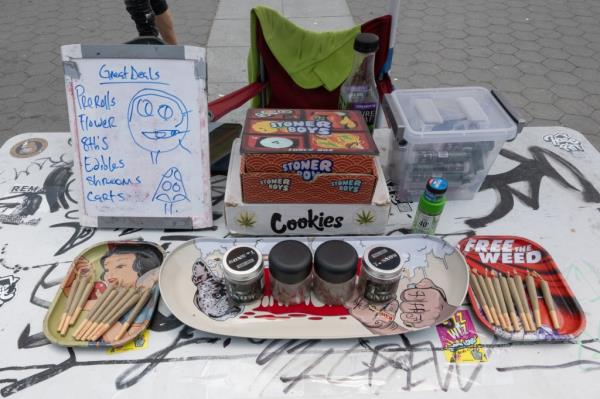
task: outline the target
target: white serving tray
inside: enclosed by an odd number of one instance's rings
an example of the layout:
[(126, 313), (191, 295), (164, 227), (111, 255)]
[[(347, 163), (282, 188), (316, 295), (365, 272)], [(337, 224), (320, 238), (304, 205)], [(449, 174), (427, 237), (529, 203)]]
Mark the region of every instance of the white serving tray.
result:
[[(357, 294), (348, 304), (337, 306), (324, 306), (313, 295), (306, 304), (287, 306), (279, 305), (270, 294), (268, 279), (268, 261), (265, 265), (265, 290), (262, 299), (248, 304), (234, 305), (228, 297), (222, 279), (221, 259), (226, 250), (234, 245), (243, 244), (254, 245), (264, 254), (268, 254), (270, 250), (282, 238), (196, 239), (185, 243), (174, 250), (165, 260), (160, 273), (159, 282), (164, 301), (178, 319), (193, 328), (217, 334), (254, 338), (293, 339), (331, 339), (365, 337), (398, 334), (430, 327), (445, 321), (452, 315), (465, 298), (468, 286), (468, 270), (463, 256), (452, 246), (440, 238), (422, 235), (408, 235), (400, 237), (339, 237), (353, 246), (361, 257), (366, 247), (376, 244), (392, 248), (400, 254), (406, 268), (398, 290), (397, 299), (383, 304), (369, 303)], [(322, 243), (332, 238), (298, 238), (314, 251)]]

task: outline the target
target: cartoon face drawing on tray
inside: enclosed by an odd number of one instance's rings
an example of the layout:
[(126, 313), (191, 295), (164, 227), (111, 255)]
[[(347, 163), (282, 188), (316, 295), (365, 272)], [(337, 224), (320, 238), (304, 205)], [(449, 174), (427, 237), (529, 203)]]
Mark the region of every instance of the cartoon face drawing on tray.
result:
[[(98, 280), (100, 280), (97, 284), (102, 285), (101, 293), (110, 284), (117, 284), (123, 286), (127, 286), (151, 288), (157, 280), (161, 260), (156, 252), (147, 249), (134, 244), (130, 245), (126, 244), (118, 245), (108, 244), (106, 247), (106, 252), (100, 257), (99, 262), (100, 266)], [(94, 268), (85, 257), (78, 257), (75, 268), (80, 276), (86, 276), (94, 272)]]
[(185, 104), (176, 96), (159, 89), (142, 89), (134, 95), (129, 104), (128, 113), (128, 125), (130, 133), (135, 143), (141, 148), (151, 153), (152, 164), (157, 164), (159, 154), (171, 151), (180, 148), (189, 152), (182, 143), (189, 131), (189, 111)]
[(204, 258), (198, 258), (194, 263), (192, 273), (192, 282), (197, 288), (194, 298), (194, 303), (197, 308), (209, 317), (216, 320), (224, 320), (235, 317), (242, 312), (243, 306), (235, 304), (228, 295), (225, 285), (222, 279), (221, 263), (222, 255), (219, 251), (214, 251)]

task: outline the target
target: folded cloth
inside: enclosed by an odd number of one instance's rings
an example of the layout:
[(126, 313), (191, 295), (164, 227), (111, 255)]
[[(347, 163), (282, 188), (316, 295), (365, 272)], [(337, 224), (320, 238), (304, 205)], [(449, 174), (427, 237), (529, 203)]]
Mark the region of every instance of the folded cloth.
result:
[(340, 86), (348, 76), (351, 71), (354, 55), (353, 45), (355, 37), (360, 31), (360, 25), (347, 30), (328, 32), (313, 32), (300, 28), (278, 13), (270, 8), (260, 6), (251, 10), (251, 46), (248, 58), (248, 74), (250, 83), (256, 82), (259, 74), (259, 58), (256, 41), (256, 22), (258, 18), (265, 41), (273, 55), (297, 85), (305, 89), (314, 89), (322, 86), (331, 92)]

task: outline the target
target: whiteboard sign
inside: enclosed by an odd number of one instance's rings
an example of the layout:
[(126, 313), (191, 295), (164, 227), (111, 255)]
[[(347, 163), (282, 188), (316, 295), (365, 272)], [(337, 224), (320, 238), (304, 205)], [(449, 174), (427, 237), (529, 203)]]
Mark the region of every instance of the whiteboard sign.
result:
[(95, 227), (198, 228), (212, 226), (206, 85), (206, 53), (204, 48), (184, 46), (123, 45), (102, 46), (68, 45), (61, 48), (65, 77), (68, 108), (75, 155), (75, 169), (78, 182), (81, 225)]

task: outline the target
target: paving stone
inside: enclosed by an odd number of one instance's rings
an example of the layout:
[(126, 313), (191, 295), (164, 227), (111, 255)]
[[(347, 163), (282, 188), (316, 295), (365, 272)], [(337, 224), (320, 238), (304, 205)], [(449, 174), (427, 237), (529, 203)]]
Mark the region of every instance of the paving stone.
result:
[[(31, 1), (13, 0), (2, 0), (3, 11), (0, 17), (0, 39), (3, 43), (0, 59), (0, 144), (13, 135), (27, 131), (69, 131), (62, 66), (60, 58), (60, 45), (70, 43), (122, 43), (136, 36), (137, 32), (122, 1), (60, 0)], [(210, 28), (216, 12), (218, 0), (178, 0), (169, 3), (174, 16), (175, 30), (181, 43), (193, 45), (206, 45)]]
[(585, 116), (591, 116), (594, 111), (595, 110), (583, 101), (573, 100), (574, 99), (560, 98), (555, 103), (556, 107), (558, 108), (566, 114), (578, 115)]
[(572, 72), (575, 68), (573, 64), (566, 60), (563, 60), (550, 58), (543, 61), (543, 65), (544, 65), (548, 68), (554, 71), (568, 72)]
[(554, 85), (551, 89), (554, 94), (559, 98), (571, 99), (578, 100), (583, 100), (587, 95), (587, 93), (578, 87), (571, 85), (564, 85), (560, 84), (558, 85)]
[(584, 116), (565, 114), (559, 121), (561, 125), (571, 128), (580, 132), (584, 134), (592, 134), (597, 135), (599, 131), (598, 127), (600, 123), (589, 117)]
[(460, 61), (453, 60), (449, 59), (447, 59), (440, 62), (439, 65), (442, 69), (447, 71), (454, 72), (464, 72), (467, 68), (466, 64)]
[(546, 74), (546, 76), (550, 79), (557, 84), (566, 84), (573, 85), (577, 84), (580, 80), (578, 77), (573, 75), (566, 72), (556, 71), (552, 71)]
[(411, 84), (413, 88), (424, 88), (439, 87), (440, 83), (435, 76), (427, 75), (422, 75), (414, 75), (408, 79)]
[(496, 78), (490, 81), (491, 86), (501, 91), (513, 93), (521, 93), (523, 86), (518, 80), (506, 78)]
[(464, 73), (467, 78), (474, 82), (494, 82), (495, 76), (492, 72), (488, 70), (480, 69), (468, 68)]
[(442, 60), (442, 59), (441, 55), (435, 52), (425, 51), (419, 51), (419, 52), (415, 54), (415, 58), (419, 61), (422, 62), (433, 63), (437, 63)]
[(546, 58), (537, 51), (523, 50), (518, 50), (514, 55), (520, 59), (520, 60), (525, 61), (537, 63), (541, 62)]
[(553, 82), (543, 76), (529, 75), (525, 75), (519, 78), (519, 79), (526, 87), (547, 89), (553, 86)]
[(467, 63), (469, 67), (481, 69), (490, 69), (494, 64), (489, 58), (479, 57), (471, 57), (468, 61)]
[(557, 120), (562, 114), (562, 112), (552, 104), (545, 104), (541, 103), (531, 102), (526, 106), (525, 110), (531, 115), (536, 118), (552, 120)]
[(442, 83), (446, 85), (454, 86), (458, 86), (465, 85), (469, 83), (469, 79), (463, 74), (454, 72), (443, 71), (437, 75), (436, 74), (437, 79)]
[(547, 68), (542, 64), (538, 63), (526, 62), (522, 62), (517, 65), (517, 69), (518, 67), (522, 72), (526, 74), (539, 75), (544, 75), (550, 70)]
[(600, 69), (600, 62), (597, 61), (592, 58), (586, 57), (576, 56), (572, 56), (568, 58), (569, 62), (578, 67), (584, 68), (595, 69), (598, 74), (598, 69)]
[(445, 59), (452, 60), (464, 60), (468, 58), (468, 54), (464, 51), (461, 49), (444, 49), (439, 52), (440, 56)]
[(434, 76), (442, 71), (439, 66), (434, 63), (426, 63), (422, 62), (424, 63), (419, 63), (413, 66), (412, 68), (416, 71), (421, 74), (428, 75), (434, 75)]
[(524, 74), (518, 69), (518, 68), (510, 66), (496, 65), (494, 65), (491, 70), (492, 70), (494, 74), (501, 78), (510, 78), (517, 79)]
[(521, 60), (515, 56), (510, 54), (495, 54), (490, 57), (491, 62), (492, 61), (498, 65), (502, 65), (513, 66), (519, 64)]
[(513, 54), (515, 53), (519, 50), (513, 46), (509, 44), (503, 43), (494, 43), (488, 47), (488, 48), (494, 52), (502, 54)]
[(513, 92), (509, 92), (505, 94), (508, 96), (510, 104), (519, 108), (525, 108), (526, 106), (530, 101), (522, 95), (518, 93)]
[(523, 96), (527, 98), (530, 102), (534, 102), (546, 104), (553, 104), (556, 99), (556, 95), (551, 91), (547, 89), (528, 88), (522, 91)]
[[(586, 103), (595, 109), (600, 109), (600, 95), (596, 95), (592, 94), (585, 97), (584, 100)], [(597, 121), (600, 123), (600, 120)]]
[(573, 57), (568, 53), (566, 52), (561, 49), (551, 48), (543, 48), (540, 50), (540, 54), (548, 58), (562, 59), (567, 60), (565, 59), (570, 59)]

